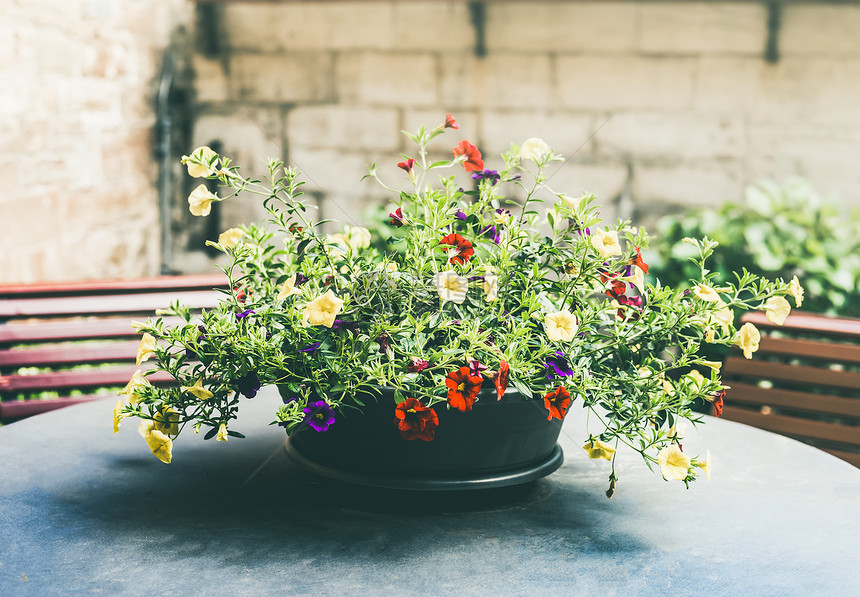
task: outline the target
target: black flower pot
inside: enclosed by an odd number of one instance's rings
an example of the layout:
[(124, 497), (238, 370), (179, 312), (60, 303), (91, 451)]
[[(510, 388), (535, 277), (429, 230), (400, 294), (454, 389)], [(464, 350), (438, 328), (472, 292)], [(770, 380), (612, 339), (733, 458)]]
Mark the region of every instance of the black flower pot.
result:
[(286, 440), (286, 451), (303, 468), (321, 475), (342, 481), (377, 487), (422, 490), (462, 490), (501, 487), (526, 483), (554, 472), (563, 463), (563, 454), (557, 443), (562, 421), (547, 419), (548, 413), (541, 402), (529, 399), (510, 388), (499, 402), (494, 389), (482, 391), (470, 412), (461, 412), (440, 404), (434, 407), (440, 421), (432, 441), (402, 439), (395, 423), (395, 401), (392, 389), (381, 388), (382, 396), (362, 395), (361, 400), (367, 405), (363, 412), (343, 411), (327, 431), (319, 433), (310, 428), (301, 429)]

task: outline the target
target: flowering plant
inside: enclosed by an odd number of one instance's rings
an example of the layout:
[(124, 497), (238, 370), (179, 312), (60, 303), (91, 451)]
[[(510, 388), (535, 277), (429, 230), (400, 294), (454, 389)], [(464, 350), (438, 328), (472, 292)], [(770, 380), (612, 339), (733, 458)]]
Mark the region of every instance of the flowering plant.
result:
[[(268, 213), (268, 225), (227, 230), (212, 244), (229, 258), (224, 270), (230, 287), (220, 305), (196, 318), (178, 303), (168, 311), (180, 321), (170, 325), (160, 317), (143, 324), (138, 364), (154, 356), (155, 367), (133, 377), (115, 408), (114, 430), (126, 416), (141, 418), (139, 430), (155, 455), (166, 463), (172, 459), (173, 440), (187, 425), (221, 441), (242, 436), (233, 423), (243, 400), (253, 399), (261, 386), (277, 383), (283, 402), (273, 416), (288, 434), (307, 428), (323, 433), (380, 386), (393, 387), (392, 424), (404, 441), (433, 441), (440, 428), (436, 409), (471, 410), (483, 387), (497, 390), (489, 399), (503, 399), (509, 385), (544, 408), (548, 420), (562, 419), (574, 404), (593, 412), (582, 438), (587, 457), (611, 461), (610, 492), (614, 489), (616, 446), (626, 443), (667, 479), (692, 482), (700, 471), (710, 476), (710, 455), (690, 457), (682, 449), (679, 421), (702, 419), (690, 407), (702, 398), (721, 410), (720, 364), (697, 355), (701, 343), (738, 344), (748, 358), (757, 348), (759, 333), (749, 322), (736, 330), (734, 309), (760, 308), (780, 323), (791, 309), (783, 295), (792, 294), (799, 306), (802, 295), (798, 280), (769, 282), (743, 271), (732, 281), (716, 281), (705, 265), (716, 243), (691, 239), (700, 275), (691, 290), (674, 290), (645, 280), (649, 268), (640, 255), (649, 240), (644, 230), (622, 221), (608, 225), (599, 219), (592, 194), (573, 197), (549, 188), (547, 167), (563, 159), (539, 139), (530, 139), (504, 153), (494, 169), (487, 168), (477, 147), (464, 139), (455, 144), (450, 158), (430, 163), (428, 143), (458, 126), (449, 114), (442, 124), (407, 135), (418, 148), (384, 175), (400, 174), (407, 190), (391, 189), (373, 164), (366, 175), (394, 194), (387, 225), (391, 235), (378, 250), (366, 228), (345, 226), (342, 232), (325, 236), (303, 202), (298, 172), (271, 159), (265, 181), (245, 178), (229, 159), (203, 147), (182, 158), (191, 176), (217, 180), (229, 193), (219, 197), (201, 184), (188, 198), (192, 214), (206, 216), (213, 202), (257, 195)], [(146, 380), (152, 370), (166, 371), (177, 383), (159, 387)], [(456, 180), (464, 168), (472, 187), (465, 190)], [(505, 188), (513, 188), (519, 199), (505, 198)]]

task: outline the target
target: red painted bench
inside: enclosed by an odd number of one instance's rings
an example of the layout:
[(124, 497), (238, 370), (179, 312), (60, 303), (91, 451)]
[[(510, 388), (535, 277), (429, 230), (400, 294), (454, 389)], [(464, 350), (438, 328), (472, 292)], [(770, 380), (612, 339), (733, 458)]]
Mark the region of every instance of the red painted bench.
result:
[[(146, 279), (6, 286), (0, 286), (0, 421), (6, 422), (77, 403), (116, 395), (115, 388), (122, 388), (138, 368), (134, 365), (140, 337), (130, 324), (135, 320), (145, 320), (177, 300), (196, 309), (214, 307), (221, 294), (215, 288), (226, 288), (224, 275), (164, 276)], [(148, 378), (155, 383), (169, 381), (156, 375)], [(47, 394), (55, 397), (39, 398)]]
[(723, 380), (731, 388), (726, 392), (723, 418), (740, 422), (792, 437), (818, 447), (860, 468), (860, 319), (837, 318), (794, 311), (781, 327), (770, 323), (761, 311), (744, 314), (741, 322), (750, 322), (762, 332), (760, 347), (751, 360), (738, 356), (728, 356), (723, 367)]

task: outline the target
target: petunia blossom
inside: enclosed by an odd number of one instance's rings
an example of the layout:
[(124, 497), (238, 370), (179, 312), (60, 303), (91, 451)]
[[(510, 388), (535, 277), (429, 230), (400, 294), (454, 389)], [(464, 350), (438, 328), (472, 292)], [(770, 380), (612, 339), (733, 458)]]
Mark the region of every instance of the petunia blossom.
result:
[(494, 273), (488, 273), (483, 276), (483, 280), (482, 284), (485, 295), (485, 299), (489, 302), (497, 300), (498, 296), (498, 276)]
[(115, 434), (118, 433), (121, 422), (124, 417), (122, 411), (124, 408), (125, 404), (122, 400), (118, 400), (115, 405), (113, 412), (114, 417), (113, 420), (113, 431)]
[(305, 324), (320, 325), (331, 328), (337, 315), (341, 310), (344, 301), (336, 296), (330, 288), (326, 293), (316, 298), (305, 306), (303, 312), (303, 320)]
[(391, 219), (389, 223), (392, 226), (398, 227), (402, 227), (406, 222), (402, 212), (402, 208), (398, 207), (395, 211), (388, 214)]
[(770, 322), (779, 325), (783, 325), (785, 320), (791, 311), (790, 303), (783, 297), (779, 296), (775, 296), (768, 299), (762, 307), (765, 311), (766, 317)]
[(725, 391), (723, 390), (717, 394), (713, 401), (713, 407), (714, 415), (718, 417), (722, 416), (723, 411), (724, 407), (724, 403)]
[(631, 261), (631, 264), (636, 266), (642, 270), (644, 274), (647, 274), (649, 270), (649, 266), (642, 258), (641, 251), (641, 247), (635, 247), (636, 255)]
[(693, 293), (699, 298), (707, 302), (715, 302), (722, 303), (723, 301), (715, 289), (705, 284), (698, 284), (693, 289)]
[(471, 175), (472, 179), (477, 180), (489, 180), (494, 187), (499, 181), (501, 177), (496, 170), (485, 169), (485, 170), (475, 172)]
[(251, 399), (255, 397), (261, 386), (259, 378), (256, 372), (250, 371), (237, 380), (237, 391), (249, 399)]
[(705, 460), (694, 459), (691, 461), (693, 466), (697, 467), (702, 469), (709, 483), (710, 482), (712, 457), (711, 456), (710, 451), (707, 451)]
[(484, 163), (480, 152), (477, 147), (466, 140), (461, 140), (452, 152), (454, 159), (464, 156), (463, 163), (464, 167), (467, 172), (480, 171), (484, 169)]
[(177, 435), (179, 431), (179, 427), (180, 413), (173, 409), (165, 406), (163, 406), (160, 411), (155, 414), (153, 419), (154, 429), (160, 431), (166, 435), (171, 436)]
[(582, 447), (590, 459), (600, 459), (600, 458), (611, 461), (613, 455), (617, 450), (609, 444), (597, 439), (592, 439), (584, 445)]
[(544, 320), (544, 325), (548, 338), (553, 341), (569, 342), (574, 338), (577, 328), (577, 321), (574, 315), (568, 309), (564, 309), (558, 312), (547, 314)]
[(546, 377), (551, 380), (560, 377), (568, 377), (574, 375), (574, 372), (571, 368), (563, 351), (556, 351), (547, 357), (545, 368), (547, 372)]
[(571, 397), (569, 392), (564, 386), (560, 386), (544, 395), (544, 404), (549, 413), (547, 419), (548, 420), (555, 418), (563, 420), (567, 412), (571, 402)]
[(752, 353), (758, 350), (761, 337), (757, 328), (751, 323), (747, 322), (741, 327), (736, 336), (735, 340), (735, 344), (739, 346), (743, 351), (745, 358), (751, 359)]
[(208, 216), (211, 210), (211, 204), (220, 200), (218, 196), (209, 191), (204, 184), (201, 184), (191, 192), (188, 198), (189, 208), (191, 213), (196, 216)]
[(228, 441), (228, 435), (226, 425), (222, 422), (219, 427), (215, 437), (216, 441), (221, 441), (225, 442)]
[(181, 163), (187, 166), (188, 174), (195, 178), (211, 176), (216, 173), (214, 168), (218, 161), (211, 159), (219, 155), (208, 146), (202, 146), (195, 149), (190, 156), (182, 156)]
[(335, 422), (334, 412), (325, 400), (321, 400), (314, 402), (309, 402), (307, 406), (303, 410), (305, 417), (303, 421), (316, 431), (321, 432), (328, 430), (331, 425)]
[(677, 480), (682, 481), (689, 475), (689, 471), (691, 464), (690, 458), (683, 454), (680, 446), (673, 444), (664, 448), (659, 452), (657, 457), (659, 467), (664, 478), (668, 480)]
[(412, 356), (409, 361), (407, 365), (407, 371), (415, 373), (425, 370), (429, 367), (429, 362), (425, 360), (418, 357)]
[(467, 263), (474, 254), (474, 249), (471, 243), (460, 234), (453, 233), (447, 235), (440, 240), (440, 245), (447, 246), (446, 252), (448, 256), (448, 263), (456, 263), (462, 265)]
[(277, 300), (280, 301), (292, 296), (300, 294), (301, 292), (297, 287), (298, 272), (289, 277), (284, 283), (277, 296)]
[(450, 301), (459, 304), (464, 303), (468, 287), (468, 278), (460, 276), (452, 270), (447, 270), (434, 275), (433, 281), (436, 287), (437, 293), (443, 301)]
[(233, 248), (240, 242), (245, 235), (245, 232), (238, 228), (231, 228), (219, 234), (218, 243), (227, 248)]
[(794, 298), (796, 307), (801, 307), (804, 294), (804, 291), (800, 284), (798, 279), (795, 274), (790, 283), (789, 292)]
[(494, 385), (496, 386), (497, 394), (497, 401), (500, 400), (506, 391), (509, 383), (510, 366), (503, 358), (500, 362), (499, 369), (493, 377)]
[(605, 259), (611, 256), (622, 255), (622, 250), (618, 238), (617, 231), (613, 230), (607, 230), (596, 228), (590, 238), (591, 244), (601, 257)]
[(444, 127), (445, 128), (459, 129), (459, 125), (450, 113), (446, 113)]
[(155, 352), (156, 345), (157, 341), (154, 337), (147, 333), (144, 333), (138, 348), (136, 360), (136, 365), (139, 365), (143, 362), (147, 361)]
[(425, 406), (418, 400), (414, 398), (407, 398), (395, 407), (395, 417), (394, 422), (400, 433), (401, 438), (405, 440), (412, 440), (419, 439), (425, 441), (432, 441), (435, 436), (435, 431), (439, 423), (438, 416), (433, 409)]
[(213, 397), (213, 393), (207, 389), (203, 387), (203, 378), (201, 377), (191, 386), (181, 386), (180, 390), (193, 395), (201, 400), (206, 400)]
[(473, 375), (468, 366), (463, 366), (447, 375), (445, 382), (448, 389), (447, 400), (450, 406), (464, 412), (470, 411), (477, 397), (484, 379), (479, 375)]
[(521, 159), (526, 159), (537, 162), (543, 159), (546, 155), (550, 153), (550, 147), (542, 139), (533, 137), (525, 140), (520, 147), (520, 151), (519, 154)]
[(126, 395), (130, 404), (134, 405), (140, 401), (142, 397), (142, 395), (139, 390), (151, 385), (142, 374), (140, 370), (137, 370), (124, 388), (118, 393), (121, 395)]
[(173, 442), (167, 435), (155, 428), (155, 423), (151, 420), (142, 420), (138, 428), (138, 432), (145, 440), (152, 453), (160, 460), (165, 463), (169, 464), (172, 459), (172, 452)]
[(411, 175), (415, 162), (416, 161), (412, 158), (408, 158), (406, 161), (398, 163), (397, 166)]

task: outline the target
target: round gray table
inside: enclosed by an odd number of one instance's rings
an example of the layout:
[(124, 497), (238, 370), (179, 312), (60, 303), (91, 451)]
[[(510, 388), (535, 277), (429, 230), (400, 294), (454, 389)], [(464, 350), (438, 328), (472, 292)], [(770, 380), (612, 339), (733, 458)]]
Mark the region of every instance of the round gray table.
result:
[(560, 442), (566, 454), (565, 464), (551, 476), (522, 488), (469, 493), (417, 494), (358, 488), (322, 480), (297, 469), (284, 454), (282, 429), (268, 425), (278, 400), (269, 389), (244, 404), (238, 426), (250, 439), (216, 443), (187, 432), (176, 443), (171, 466), (155, 460), (129, 420), (115, 437), (111, 429), (113, 400), (74, 406), (0, 428), (0, 595), (334, 595), (795, 595), (860, 595), (860, 469), (792, 440), (715, 418), (686, 436), (685, 449), (690, 454), (713, 452), (713, 482), (697, 481), (689, 491), (648, 471), (636, 454), (625, 454), (619, 465), (620, 484), (613, 500), (606, 499), (608, 462), (588, 460), (581, 448), (584, 428), (579, 408), (570, 412)]

